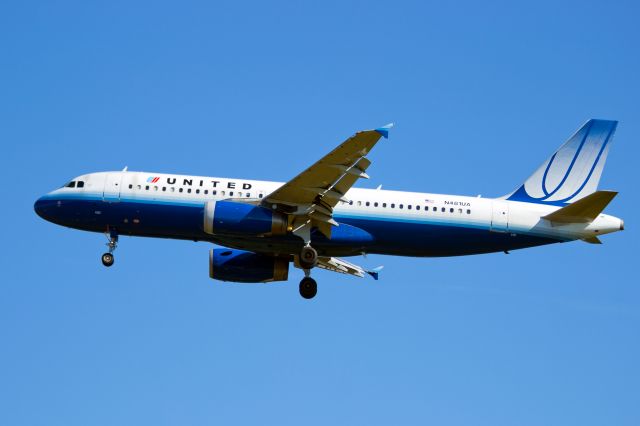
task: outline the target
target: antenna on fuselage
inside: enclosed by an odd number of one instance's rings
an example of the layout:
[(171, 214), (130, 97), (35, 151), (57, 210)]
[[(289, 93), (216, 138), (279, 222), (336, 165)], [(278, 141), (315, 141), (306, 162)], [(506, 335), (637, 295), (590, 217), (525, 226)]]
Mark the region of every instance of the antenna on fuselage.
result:
[(122, 171), (123, 172), (127, 172), (128, 170), (128, 166), (125, 166)]

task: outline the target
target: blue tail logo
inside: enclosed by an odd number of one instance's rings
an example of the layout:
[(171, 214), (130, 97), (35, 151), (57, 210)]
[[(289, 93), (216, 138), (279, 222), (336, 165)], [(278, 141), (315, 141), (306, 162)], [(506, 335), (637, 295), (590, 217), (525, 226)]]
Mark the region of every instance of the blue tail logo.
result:
[(610, 144), (617, 126), (617, 121), (591, 119), (586, 123), (524, 182), (517, 190), (504, 198), (509, 200), (559, 205), (576, 201), (596, 191), (606, 160)]

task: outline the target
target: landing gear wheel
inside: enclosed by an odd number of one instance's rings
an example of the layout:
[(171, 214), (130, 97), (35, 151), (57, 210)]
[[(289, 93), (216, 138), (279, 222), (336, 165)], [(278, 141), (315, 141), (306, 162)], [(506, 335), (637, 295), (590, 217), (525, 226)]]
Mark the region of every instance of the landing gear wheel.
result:
[(299, 287), (300, 295), (306, 299), (310, 299), (314, 297), (317, 293), (317, 284), (315, 280), (309, 277), (306, 277), (301, 280)]
[(101, 258), (102, 262), (105, 267), (109, 267), (113, 265), (114, 261), (114, 257), (112, 253), (104, 253)]
[(318, 253), (313, 247), (309, 246), (304, 246), (301, 251), (299, 260), (300, 264), (303, 269), (311, 269), (317, 265), (318, 257)]

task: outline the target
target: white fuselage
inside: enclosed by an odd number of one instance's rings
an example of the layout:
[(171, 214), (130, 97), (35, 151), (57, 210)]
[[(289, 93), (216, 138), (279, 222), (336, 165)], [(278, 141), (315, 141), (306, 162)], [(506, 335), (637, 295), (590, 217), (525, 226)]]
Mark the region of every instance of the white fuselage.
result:
[[(371, 189), (352, 188), (346, 195), (347, 202), (342, 200), (334, 209), (334, 216), (339, 223), (350, 223), (367, 228), (366, 224), (373, 223), (380, 229), (374, 229), (377, 234), (384, 232), (386, 223), (390, 233), (396, 232), (392, 225), (427, 225), (436, 230), (458, 228), (517, 236), (543, 237), (558, 241), (585, 239), (617, 231), (622, 228), (622, 220), (602, 213), (592, 223), (558, 225), (541, 218), (560, 207), (541, 204), (477, 197)], [(256, 203), (283, 184), (279, 182), (125, 171), (93, 173), (74, 178), (74, 182), (83, 182), (82, 188), (63, 187), (47, 195), (50, 199), (71, 200), (90, 200), (100, 206), (85, 214), (94, 215), (93, 220), (98, 223), (107, 210), (117, 204), (123, 207), (125, 202), (132, 206), (151, 205), (157, 208), (181, 206), (202, 206), (209, 200), (233, 200)], [(143, 228), (146, 221), (136, 216), (136, 208), (129, 208), (120, 220), (125, 223), (114, 223), (102, 224), (113, 227), (136, 226)], [(158, 224), (154, 222), (154, 234), (158, 232)], [(402, 252), (395, 248), (390, 253), (397, 254)], [(167, 229), (176, 225), (167, 222)], [(411, 255), (421, 255), (412, 249)], [(377, 239), (385, 240), (384, 234)], [(394, 241), (390, 234), (388, 241)], [(468, 240), (460, 244), (470, 244)]]

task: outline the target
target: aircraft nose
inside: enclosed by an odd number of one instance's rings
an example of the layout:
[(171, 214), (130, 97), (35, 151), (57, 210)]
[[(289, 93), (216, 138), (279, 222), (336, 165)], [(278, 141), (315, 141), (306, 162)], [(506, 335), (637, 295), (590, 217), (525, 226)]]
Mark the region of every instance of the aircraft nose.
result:
[(50, 215), (54, 202), (45, 198), (46, 197), (40, 197), (34, 204), (34, 210), (42, 219), (49, 220)]

